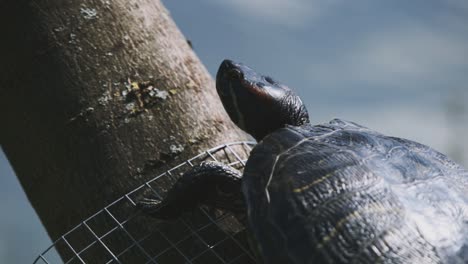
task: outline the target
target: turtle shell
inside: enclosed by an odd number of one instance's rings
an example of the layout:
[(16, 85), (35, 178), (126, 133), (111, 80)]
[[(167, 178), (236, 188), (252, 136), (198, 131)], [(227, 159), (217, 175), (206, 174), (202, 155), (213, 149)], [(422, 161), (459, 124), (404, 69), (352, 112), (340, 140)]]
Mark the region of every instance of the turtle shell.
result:
[(386, 136), (351, 122), (335, 119), (329, 123), (315, 126), (289, 127), (278, 130), (266, 137), (253, 150), (245, 168), (242, 186), (248, 209), (248, 216), (252, 230), (259, 243), (260, 249), (267, 263), (467, 263), (468, 245), (468, 172), (442, 154), (424, 145), (408, 140)]

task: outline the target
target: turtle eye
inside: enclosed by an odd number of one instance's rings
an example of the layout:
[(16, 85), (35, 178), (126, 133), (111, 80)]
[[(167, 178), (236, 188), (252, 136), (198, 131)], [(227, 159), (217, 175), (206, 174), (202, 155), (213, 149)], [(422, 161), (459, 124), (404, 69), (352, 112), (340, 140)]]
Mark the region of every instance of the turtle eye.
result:
[(232, 69), (227, 72), (227, 77), (231, 79), (237, 79), (242, 78), (242, 73), (237, 69)]

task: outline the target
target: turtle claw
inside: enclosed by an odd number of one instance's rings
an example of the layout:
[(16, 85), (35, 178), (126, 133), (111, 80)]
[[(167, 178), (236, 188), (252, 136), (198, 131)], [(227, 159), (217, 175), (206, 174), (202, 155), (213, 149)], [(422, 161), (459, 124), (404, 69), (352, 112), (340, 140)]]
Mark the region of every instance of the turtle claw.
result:
[(144, 213), (150, 215), (152, 215), (158, 211), (161, 206), (162, 202), (162, 201), (155, 199), (144, 197), (136, 203), (137, 209), (138, 209)]
[(240, 183), (241, 176), (240, 172), (230, 167), (218, 162), (203, 162), (184, 173), (167, 193), (162, 201), (149, 198), (143, 198), (137, 203), (137, 207), (147, 215), (162, 220), (175, 220), (180, 217), (183, 213), (192, 211), (202, 204), (221, 209), (225, 209), (229, 210), (235, 208), (238, 200), (242, 200), (240, 189)]
[(144, 197), (136, 203), (137, 209), (144, 213), (144, 214), (160, 220), (174, 220), (178, 218), (181, 214), (180, 210), (173, 206), (161, 200)]

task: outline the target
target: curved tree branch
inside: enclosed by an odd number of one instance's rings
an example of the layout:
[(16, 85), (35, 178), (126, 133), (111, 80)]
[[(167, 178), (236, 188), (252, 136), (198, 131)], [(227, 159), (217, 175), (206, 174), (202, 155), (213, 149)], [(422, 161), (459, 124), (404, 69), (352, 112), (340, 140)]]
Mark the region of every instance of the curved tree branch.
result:
[(88, 216), (158, 172), (204, 149), (226, 141), (246, 139), (245, 135), (231, 123), (217, 97), (213, 81), (172, 20), (167, 10), (156, 0), (34, 0), (7, 0), (0, 2), (0, 25), (4, 40), (0, 42), (0, 114), (3, 124), (0, 133), (1, 144), (17, 175), (30, 201), (53, 240)]

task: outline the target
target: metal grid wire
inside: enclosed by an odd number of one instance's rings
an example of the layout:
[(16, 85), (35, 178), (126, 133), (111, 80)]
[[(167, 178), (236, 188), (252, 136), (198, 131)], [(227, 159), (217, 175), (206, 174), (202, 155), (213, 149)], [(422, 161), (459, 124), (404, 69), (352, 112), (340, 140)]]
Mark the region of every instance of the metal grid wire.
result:
[[(202, 207), (174, 222), (163, 222), (143, 216), (135, 207), (137, 201), (143, 197), (151, 194), (159, 199), (168, 191), (161, 186), (170, 187), (181, 175), (190, 168), (204, 161), (219, 161), (243, 171), (247, 157), (255, 142), (235, 142), (222, 145), (206, 151), (180, 164), (161, 174), (118, 199), (84, 221), (63, 235), (35, 259), (34, 263), (155, 263), (223, 263), (227, 264), (256, 263), (255, 258), (248, 246), (248, 240), (246, 232), (232, 215), (212, 209)], [(145, 229), (141, 228), (142, 223), (146, 224)]]

